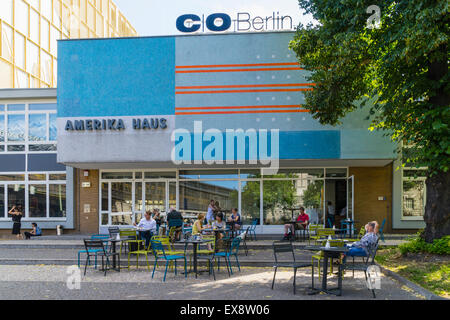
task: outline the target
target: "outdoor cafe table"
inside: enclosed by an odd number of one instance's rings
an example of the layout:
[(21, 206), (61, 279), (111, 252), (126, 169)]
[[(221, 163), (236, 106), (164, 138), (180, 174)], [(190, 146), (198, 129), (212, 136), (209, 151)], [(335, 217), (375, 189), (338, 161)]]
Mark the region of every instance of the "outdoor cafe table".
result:
[[(123, 241), (128, 239), (124, 239), (110, 238), (109, 240), (111, 243), (111, 251), (113, 254), (116, 253), (116, 243)], [(113, 269), (116, 269), (116, 255), (113, 255)], [(120, 265), (119, 268), (120, 270)]]
[(193, 244), (193, 260), (195, 277), (197, 278), (198, 273), (197, 268), (197, 248), (199, 244), (202, 244), (207, 242), (209, 241), (201, 240), (185, 239), (178, 242), (177, 243), (183, 244), (184, 242), (185, 246), (185, 249), (188, 244)]
[(304, 249), (311, 251), (323, 251), (323, 269), (322, 284), (321, 288), (314, 288), (314, 273), (312, 273), (312, 288), (311, 286), (312, 291), (307, 294), (312, 295), (322, 292), (329, 294), (334, 294), (340, 296), (342, 292), (342, 267), (339, 263), (338, 274), (338, 288), (333, 288), (327, 289), (328, 259), (331, 258), (338, 258), (341, 253), (346, 253), (349, 249), (346, 247), (332, 247), (328, 248), (321, 246), (305, 246)]

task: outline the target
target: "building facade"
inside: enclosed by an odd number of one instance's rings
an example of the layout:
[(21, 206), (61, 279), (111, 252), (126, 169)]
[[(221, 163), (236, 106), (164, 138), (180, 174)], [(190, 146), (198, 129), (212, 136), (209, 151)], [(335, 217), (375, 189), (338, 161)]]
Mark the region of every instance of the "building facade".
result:
[[(282, 233), (284, 223), (297, 214), (296, 208), (304, 206), (312, 221), (326, 223), (330, 212), (335, 212), (335, 225), (345, 218), (355, 218), (358, 227), (371, 220), (386, 221), (385, 232), (412, 232), (423, 227), (424, 189), (423, 179), (397, 161), (396, 146), (380, 132), (369, 131), (365, 108), (348, 115), (339, 127), (323, 126), (301, 106), (304, 92), (315, 86), (307, 81), (308, 73), (297, 64), (295, 54), (287, 48), (293, 32), (255, 33), (111, 39), (67, 40), (59, 42), (59, 73), (57, 94), (47, 102), (57, 102), (56, 133), (57, 151), (45, 151), (57, 157), (59, 175), (66, 171), (66, 217), (52, 217), (53, 190), (50, 169), (45, 171), (46, 205), (48, 209), (45, 222), (50, 230), (58, 224), (63, 225), (68, 233), (105, 233), (110, 225), (126, 227), (139, 220), (146, 210), (158, 208), (165, 214), (172, 206), (190, 216), (206, 211), (209, 200), (215, 200), (228, 215), (233, 207), (240, 211), (245, 224), (258, 219), (258, 233)], [(9, 114), (15, 115), (17, 100), (4, 99), (4, 126), (9, 126), (3, 141), (5, 148), (0, 157), (0, 163), (6, 159), (18, 143), (10, 141)], [(7, 187), (18, 184), (4, 179), (3, 211), (5, 217), (0, 227), (10, 233), (7, 209), (19, 199), (8, 195), (18, 187)], [(35, 193), (33, 170), (23, 181), (28, 221), (34, 220), (32, 200)], [(29, 139), (37, 135), (29, 118), (23, 132)], [(23, 172), (13, 166), (0, 170), (2, 176)], [(34, 100), (23, 100), (25, 113), (34, 110)], [(25, 151), (15, 151), (26, 158), (31, 156), (28, 145)], [(49, 120), (55, 109), (50, 109), (44, 113)]]
[(57, 81), (57, 40), (64, 39), (134, 36), (138, 35), (135, 30), (111, 0), (0, 0), (0, 88), (43, 88), (56, 87)]

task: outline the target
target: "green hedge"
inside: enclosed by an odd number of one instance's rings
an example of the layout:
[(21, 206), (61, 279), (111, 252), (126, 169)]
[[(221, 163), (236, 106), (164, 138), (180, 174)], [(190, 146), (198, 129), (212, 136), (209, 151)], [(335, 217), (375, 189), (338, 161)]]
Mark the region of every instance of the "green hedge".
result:
[(411, 253), (430, 253), (437, 254), (441, 255), (450, 254), (450, 236), (445, 236), (439, 239), (435, 239), (432, 243), (428, 243), (418, 234), (407, 242), (398, 246), (399, 249), (402, 254)]

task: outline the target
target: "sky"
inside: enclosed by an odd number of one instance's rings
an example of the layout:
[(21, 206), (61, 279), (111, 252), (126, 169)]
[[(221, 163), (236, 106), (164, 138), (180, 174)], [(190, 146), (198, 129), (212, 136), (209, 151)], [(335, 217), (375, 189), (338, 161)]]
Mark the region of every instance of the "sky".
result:
[(176, 28), (176, 21), (179, 16), (185, 14), (195, 14), (201, 17), (204, 13), (205, 17), (213, 13), (227, 13), (232, 19), (236, 19), (238, 12), (245, 12), (249, 13), (252, 19), (257, 16), (264, 17), (272, 16), (274, 12), (279, 12), (279, 16), (290, 16), (293, 22), (294, 28), (301, 22), (305, 24), (314, 20), (309, 16), (305, 16), (299, 8), (297, 0), (194, 0), (114, 0), (118, 7), (123, 13), (137, 31), (140, 36), (174, 35), (181, 34)]

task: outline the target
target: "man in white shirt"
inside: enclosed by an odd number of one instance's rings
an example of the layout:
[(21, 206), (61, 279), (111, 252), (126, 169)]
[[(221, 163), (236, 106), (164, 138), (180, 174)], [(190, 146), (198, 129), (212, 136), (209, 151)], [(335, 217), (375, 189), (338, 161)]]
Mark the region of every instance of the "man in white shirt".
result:
[(139, 231), (140, 238), (141, 240), (145, 240), (145, 247), (148, 248), (151, 238), (153, 234), (156, 234), (156, 220), (154, 220), (151, 216), (151, 212), (147, 211), (144, 216), (145, 217), (140, 220), (139, 224), (134, 223), (134, 225), (141, 229)]

